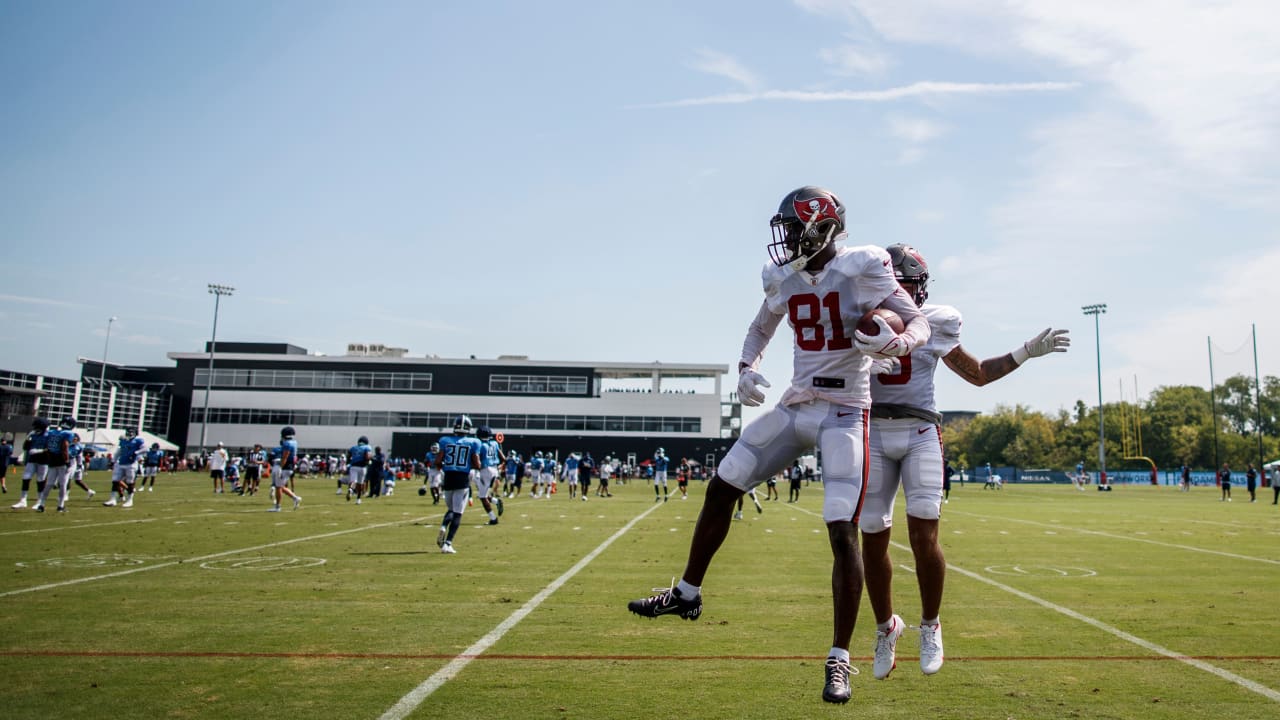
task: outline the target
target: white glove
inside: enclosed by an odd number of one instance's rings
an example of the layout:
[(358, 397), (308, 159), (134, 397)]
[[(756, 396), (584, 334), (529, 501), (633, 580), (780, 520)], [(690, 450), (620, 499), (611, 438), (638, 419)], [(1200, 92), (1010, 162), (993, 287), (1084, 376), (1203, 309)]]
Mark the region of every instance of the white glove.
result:
[(878, 375), (882, 374), (891, 375), (899, 374), (901, 371), (901, 360), (896, 357), (888, 358), (874, 358), (870, 370), (871, 375)]
[(751, 368), (744, 368), (740, 373), (738, 384), (738, 392), (741, 403), (746, 406), (753, 407), (760, 406), (766, 397), (760, 387), (767, 388), (771, 387), (770, 383), (760, 374)]
[(872, 318), (879, 328), (879, 334), (872, 336), (855, 329), (854, 336), (854, 344), (857, 350), (874, 358), (899, 357), (909, 354), (911, 350), (908, 336), (896, 333), (883, 318), (878, 315)]
[(1019, 366), (1030, 358), (1039, 357), (1054, 352), (1066, 352), (1070, 344), (1070, 340), (1068, 336), (1068, 330), (1054, 330), (1050, 328), (1046, 329), (1011, 352), (1012, 357)]

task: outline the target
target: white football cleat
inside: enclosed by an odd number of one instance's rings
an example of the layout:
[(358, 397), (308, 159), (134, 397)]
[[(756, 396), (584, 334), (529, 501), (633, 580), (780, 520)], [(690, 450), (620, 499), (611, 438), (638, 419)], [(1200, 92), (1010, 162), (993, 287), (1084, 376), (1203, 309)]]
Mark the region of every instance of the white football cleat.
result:
[(876, 639), (874, 649), (873, 674), (876, 679), (885, 679), (896, 666), (896, 644), (905, 629), (901, 617), (895, 614), (891, 618), (889, 630), (876, 630)]
[(450, 543), (446, 542), (441, 547), (441, 552), (444, 554), (456, 554), (456, 551)]
[(920, 635), (920, 663), (922, 672), (928, 676), (937, 673), (942, 667), (944, 660), (941, 626), (940, 622), (932, 625), (923, 624), (919, 627)]
[(24, 509), (28, 507), (27, 499), (23, 498), (16, 503), (11, 506), (12, 509)]

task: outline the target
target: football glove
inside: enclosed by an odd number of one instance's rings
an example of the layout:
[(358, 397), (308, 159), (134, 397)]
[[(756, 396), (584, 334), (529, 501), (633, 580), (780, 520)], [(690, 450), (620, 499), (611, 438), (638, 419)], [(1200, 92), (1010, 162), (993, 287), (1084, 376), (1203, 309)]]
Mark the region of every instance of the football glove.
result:
[(1014, 350), (1010, 354), (1018, 365), (1023, 364), (1029, 358), (1039, 357), (1054, 352), (1066, 352), (1070, 344), (1070, 340), (1068, 336), (1068, 330), (1054, 330), (1050, 328), (1046, 329)]
[(771, 387), (770, 383), (760, 374), (751, 368), (744, 368), (740, 373), (738, 384), (738, 392), (741, 403), (746, 406), (753, 407), (760, 406), (766, 397), (761, 389)]
[(874, 358), (870, 370), (871, 375), (877, 375), (884, 374), (891, 375), (901, 373), (901, 360), (895, 356), (888, 358)]
[(881, 331), (873, 337), (855, 329), (854, 336), (854, 344), (857, 350), (873, 357), (899, 357), (909, 354), (911, 350), (908, 336), (904, 334), (897, 334), (887, 323), (883, 318), (877, 315), (873, 319)]

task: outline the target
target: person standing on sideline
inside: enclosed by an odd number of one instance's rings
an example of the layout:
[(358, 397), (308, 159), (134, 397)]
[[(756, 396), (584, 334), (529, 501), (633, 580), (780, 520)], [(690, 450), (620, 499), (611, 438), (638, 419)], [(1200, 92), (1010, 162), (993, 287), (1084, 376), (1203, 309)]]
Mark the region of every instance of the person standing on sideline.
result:
[(1181, 491), (1188, 492), (1191, 486), (1191, 470), (1187, 462), (1185, 460), (1181, 467)]
[(793, 503), (798, 502), (800, 497), (804, 472), (798, 460), (788, 469), (787, 474), (789, 482), (789, 503)]
[(298, 445), (295, 438), (296, 432), (292, 426), (284, 426), (281, 431), (281, 439), (273, 458), (273, 465), (271, 474), (273, 507), (267, 511), (272, 512), (280, 512), (283, 496), (287, 495), (292, 498), (295, 512), (299, 507), (302, 499), (290, 486), (290, 481), (296, 468), (298, 457)]
[(372, 498), (381, 494), (381, 488), (385, 478), (393, 471), (391, 463), (380, 446), (375, 446), (370, 460), (365, 485), (366, 495)]
[[(667, 484), (667, 479), (669, 459), (665, 454), (664, 448), (660, 447), (656, 451), (653, 460), (655, 502), (661, 501), (666, 502), (669, 496)], [(659, 494), (659, 486), (661, 489), (661, 494)]]
[(225, 492), (225, 470), (229, 458), (223, 442), (218, 442), (216, 448), (209, 454), (209, 464), (210, 476), (212, 480), (215, 494), (221, 494)]
[[(590, 453), (587, 451), (579, 461), (576, 472), (576, 478), (569, 478), (568, 480), (571, 484), (575, 482), (580, 486), (580, 490), (582, 501), (588, 501), (587, 497), (591, 482), (592, 473), (596, 466), (595, 462)], [(601, 469), (602, 484), (601, 488), (607, 488), (607, 481), (603, 479), (604, 475), (603, 465)]]
[(961, 315), (954, 307), (926, 303), (930, 276), (924, 257), (913, 247), (898, 243), (887, 248), (896, 280), (928, 320), (929, 340), (904, 357), (874, 361), (872, 369), (869, 475), (861, 529), (867, 594), (877, 622), (873, 667), (874, 678), (885, 679), (896, 666), (896, 643), (905, 628), (901, 617), (894, 613), (892, 590), (893, 567), (889, 550), (895, 503), (900, 486), (905, 497), (908, 534), (912, 550), (921, 603), (920, 640), (920, 668), (926, 676), (939, 672), (944, 660), (940, 617), (946, 562), (937, 536), (948, 468), (944, 461), (940, 426), (942, 418), (936, 407), (934, 376), (940, 361), (971, 385), (982, 387), (1013, 372), (1029, 359), (1067, 350), (1071, 342), (1066, 331), (1047, 328), (1005, 355), (980, 360), (960, 345)]
[(1252, 463), (1247, 464), (1246, 479), (1246, 488), (1250, 498), (1250, 503), (1256, 502), (1257, 472)]
[(32, 422), (32, 428), (26, 437), (23, 444), (23, 459), (24, 467), (21, 485), (21, 493), (19, 501), (12, 505), (12, 509), (24, 509), (28, 507), (27, 499), (32, 479), (36, 481), (36, 491), (38, 495), (43, 489), (48, 469), (46, 461), (49, 421), (43, 417), (35, 417)]
[(943, 503), (945, 504), (949, 503), (949, 495), (951, 488), (951, 477), (954, 473), (954, 469), (949, 462), (944, 460), (943, 493)]
[(256, 494), (258, 490), (261, 478), (262, 469), (266, 459), (266, 454), (261, 445), (256, 443), (248, 455), (244, 475), (244, 482), (247, 494), (251, 496)]
[[(793, 330), (793, 380), (776, 405), (747, 425), (708, 483), (691, 542), (687, 563), (679, 583), (667, 591), (629, 603), (629, 611), (645, 617), (671, 616), (694, 620), (702, 614), (701, 586), (711, 562), (729, 532), (737, 499), (816, 445), (823, 463), (823, 517), (833, 558), (831, 577), (833, 620), (831, 647), (824, 665), (823, 701), (842, 704), (851, 698), (849, 645), (855, 628), (862, 591), (863, 570), (858, 545), (858, 522), (865, 492), (867, 428), (871, 403), (869, 370), (873, 358), (905, 356), (929, 339), (929, 322), (895, 280), (887, 252), (875, 246), (836, 247), (845, 236), (845, 206), (831, 191), (808, 185), (786, 195), (770, 223), (773, 239), (768, 248), (773, 261), (761, 271), (765, 298), (748, 328), (739, 361), (738, 395), (745, 406), (760, 406), (769, 383), (756, 369), (766, 347), (784, 317)], [(854, 328), (863, 315), (879, 306), (896, 312), (906, 325), (899, 335), (881, 318), (877, 319), (878, 335), (870, 336)]]
[(442, 437), (439, 442), (440, 449), (436, 459), (436, 467), (443, 472), (442, 488), (447, 510), (443, 518), (436, 542), (443, 554), (456, 554), (452, 544), (460, 525), (470, 492), (470, 474), (472, 470), (479, 470), (481, 466), (480, 454), (482, 450), (480, 441), (471, 435), (475, 429), (468, 415), (458, 415), (453, 422), (453, 434)]
[(348, 468), (348, 478), (346, 500), (350, 500), (353, 493), (356, 497), (356, 504), (360, 504), (367, 477), (368, 468), (373, 456), (373, 450), (370, 446), (368, 438), (362, 435), (357, 440), (356, 444), (350, 447), (347, 452)]
[(104, 506), (116, 506), (119, 497), (121, 507), (132, 508), (138, 460), (145, 447), (145, 441), (136, 435), (132, 428), (126, 428), (118, 443), (117, 449), (114, 455), (114, 464), (112, 472), (112, 497), (103, 503)]
[(1229, 468), (1228, 463), (1224, 462), (1221, 469), (1218, 473), (1218, 479), (1221, 489), (1221, 496), (1220, 501), (1231, 502), (1231, 472)]
[[(609, 487), (610, 479), (615, 473), (611, 456), (606, 455), (598, 467), (599, 484), (596, 495), (600, 497), (613, 497)], [(587, 486), (583, 487), (589, 487), (590, 481), (589, 475), (587, 481)]]

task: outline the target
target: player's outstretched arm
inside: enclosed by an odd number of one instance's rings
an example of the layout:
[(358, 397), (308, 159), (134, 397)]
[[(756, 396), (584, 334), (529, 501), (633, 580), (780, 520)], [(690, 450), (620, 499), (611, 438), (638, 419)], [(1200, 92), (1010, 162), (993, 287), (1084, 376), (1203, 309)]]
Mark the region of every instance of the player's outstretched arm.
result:
[(1055, 330), (1048, 328), (1010, 352), (1001, 356), (980, 360), (959, 345), (943, 357), (943, 362), (959, 376), (975, 386), (982, 386), (1002, 378), (1015, 370), (1028, 359), (1045, 355), (1054, 352), (1066, 352), (1070, 345), (1070, 341), (1067, 330)]

